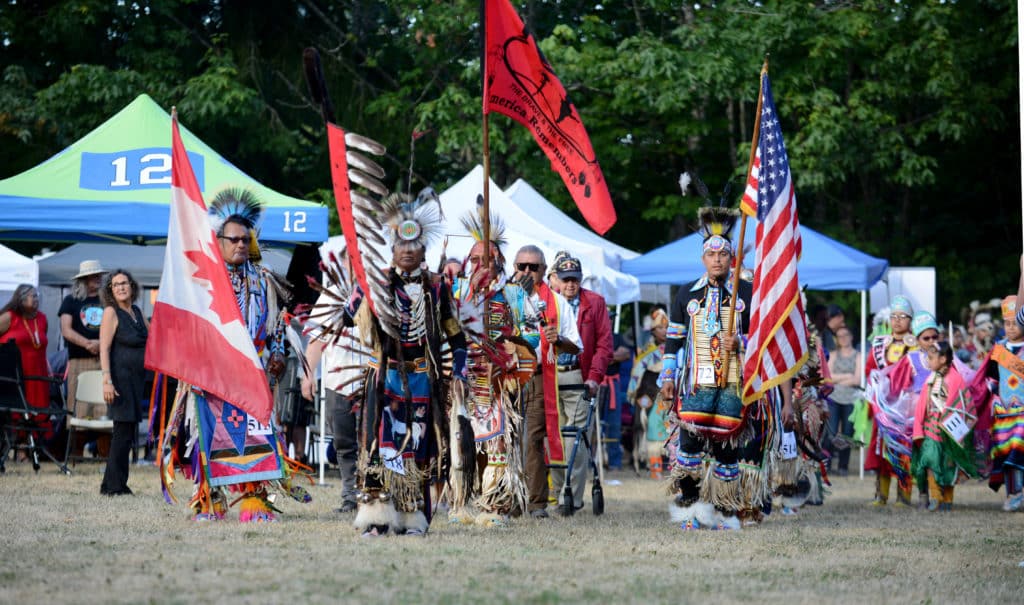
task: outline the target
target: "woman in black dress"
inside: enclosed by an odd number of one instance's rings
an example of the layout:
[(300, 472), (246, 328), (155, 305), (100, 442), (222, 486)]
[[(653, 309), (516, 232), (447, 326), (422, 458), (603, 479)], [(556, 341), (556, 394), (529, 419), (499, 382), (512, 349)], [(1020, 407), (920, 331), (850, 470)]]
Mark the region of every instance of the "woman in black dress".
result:
[(108, 406), (108, 414), (114, 424), (109, 457), (100, 490), (103, 495), (126, 495), (132, 493), (127, 484), (129, 469), (129, 455), (141, 417), (140, 408), (144, 398), (144, 383), (145, 379), (144, 358), (148, 328), (148, 324), (139, 307), (134, 304), (140, 293), (139, 285), (127, 271), (119, 269), (110, 273), (101, 294), (105, 305), (100, 331), (100, 358), (104, 382), (104, 399)]

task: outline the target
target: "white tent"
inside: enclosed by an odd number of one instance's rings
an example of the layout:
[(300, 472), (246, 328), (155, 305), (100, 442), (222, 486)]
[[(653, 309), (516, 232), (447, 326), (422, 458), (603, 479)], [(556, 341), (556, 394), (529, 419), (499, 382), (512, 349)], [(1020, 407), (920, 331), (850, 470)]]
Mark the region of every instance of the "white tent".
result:
[[(640, 290), (638, 279), (619, 271), (606, 263), (604, 245), (583, 240), (550, 221), (552, 215), (535, 213), (521, 207), (492, 181), (489, 184), (489, 201), (492, 214), (499, 216), (506, 228), (505, 233), (508, 243), (505, 253), (510, 265), (518, 248), (529, 244), (536, 245), (544, 251), (546, 259), (550, 262), (558, 251), (567, 250), (580, 259), (583, 266), (583, 285), (603, 295), (609, 305), (622, 304), (639, 300)], [(440, 195), (447, 222), (445, 233), (449, 234), (447, 256), (465, 258), (473, 242), (459, 221), (468, 211), (475, 211), (477, 198), (483, 192), (483, 168), (478, 165), (453, 186)], [(427, 259), (432, 265), (440, 258), (441, 242), (428, 248)]]
[(580, 242), (600, 246), (604, 253), (605, 264), (614, 269), (619, 270), (622, 261), (638, 257), (639, 253), (618, 245), (598, 235), (575, 221), (559, 209), (538, 192), (527, 182), (520, 177), (504, 193), (521, 209), (550, 228)]
[(5, 304), (16, 289), (18, 285), (27, 283), (38, 287), (38, 265), (35, 260), (21, 255), (0, 244), (0, 306)]
[[(600, 247), (603, 253), (604, 265), (616, 271), (621, 271), (621, 265), (623, 261), (639, 257), (640, 253), (621, 246), (604, 238), (575, 221), (555, 206), (523, 179), (518, 179), (504, 192), (517, 207), (549, 228), (575, 241)], [(640, 288), (640, 301), (670, 303), (670, 285), (642, 284)]]
[[(535, 218), (512, 201), (492, 180), (489, 189), (491, 212), (502, 220), (505, 226), (507, 271), (512, 272), (511, 264), (518, 249), (526, 245), (535, 245), (543, 250), (549, 263), (558, 251), (568, 250), (580, 259), (583, 266), (583, 285), (605, 297), (607, 303), (611, 305), (639, 301), (640, 287), (637, 279), (607, 266), (604, 261), (604, 252), (601, 246), (580, 241), (546, 224), (544, 218)], [(439, 195), (445, 217), (443, 232), (447, 240), (446, 257), (464, 259), (474, 242), (461, 223), (461, 219), (467, 212), (476, 211), (477, 197), (482, 194), (483, 171), (479, 164), (449, 189)], [(440, 261), (444, 239), (431, 243), (426, 254), (426, 263), (435, 269)], [(343, 236), (333, 236), (321, 249), (322, 254), (327, 250), (339, 251), (345, 248)], [(385, 259), (391, 258), (390, 249), (383, 245), (379, 250)]]

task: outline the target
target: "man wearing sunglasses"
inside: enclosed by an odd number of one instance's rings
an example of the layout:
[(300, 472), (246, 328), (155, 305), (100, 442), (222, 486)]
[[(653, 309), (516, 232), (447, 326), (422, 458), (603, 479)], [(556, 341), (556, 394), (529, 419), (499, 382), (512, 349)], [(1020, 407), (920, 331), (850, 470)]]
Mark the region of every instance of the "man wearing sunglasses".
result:
[[(206, 461), (204, 471), (195, 473), (195, 490), (190, 504), (194, 521), (222, 520), (227, 510), (229, 488), (238, 494), (239, 521), (252, 523), (276, 521), (276, 516), (268, 495), (268, 488), (276, 485), (289, 493), (288, 474), (281, 456), (274, 419), (267, 426), (258, 423), (233, 402), (224, 401), (212, 393), (200, 392), (189, 398), (189, 405), (195, 406), (191, 412), (197, 420), (193, 428), (197, 451), (192, 454)], [(284, 330), (283, 313), (277, 302), (287, 295), (272, 277), (268, 268), (259, 263), (259, 252), (254, 230), (261, 220), (263, 205), (253, 193), (244, 189), (226, 189), (217, 193), (209, 205), (209, 215), (245, 327), (270, 378), (279, 377), (284, 368)], [(306, 492), (300, 488), (291, 494), (298, 499)]]
[(527, 310), (533, 317), (524, 322), (522, 336), (535, 345), (539, 369), (528, 384), (525, 410), (526, 436), (524, 469), (528, 495), (528, 511), (533, 518), (548, 518), (547, 507), (549, 494), (547, 460), (554, 465), (566, 463), (561, 437), (558, 408), (558, 380), (557, 355), (561, 353), (579, 354), (583, 349), (572, 307), (564, 297), (550, 289), (544, 282), (544, 275), (547, 268), (543, 251), (536, 246), (528, 245), (518, 250), (513, 264), (515, 269), (514, 280), (522, 284), (528, 295)]

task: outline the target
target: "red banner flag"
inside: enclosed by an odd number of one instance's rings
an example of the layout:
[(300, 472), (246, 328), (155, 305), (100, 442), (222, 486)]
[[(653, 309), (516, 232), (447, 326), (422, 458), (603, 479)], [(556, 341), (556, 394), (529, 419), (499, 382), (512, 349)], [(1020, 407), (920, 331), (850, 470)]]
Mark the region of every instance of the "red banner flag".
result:
[(215, 234), (207, 218), (207, 209), (180, 136), (176, 115), (172, 117), (172, 197), (164, 266), (145, 354), (145, 366), (197, 387), (237, 406), (263, 424), (269, 424), (273, 403), (266, 375), (236, 301)]
[(551, 161), (552, 169), (559, 174), (588, 224), (599, 234), (605, 234), (616, 221), (616, 215), (604, 177), (579, 114), (553, 70), (508, 0), (483, 0), (485, 26), (483, 110), (485, 114), (493, 110), (517, 121), (529, 129), (535, 140)]
[[(327, 125), (332, 182), (340, 224), (354, 279), (364, 293), (370, 293), (365, 267), (356, 236), (356, 227), (351, 198), (351, 184), (348, 176), (347, 147), (345, 139), (346, 134), (344, 130), (335, 124), (328, 122)], [(367, 296), (364, 301), (374, 310), (372, 296)]]

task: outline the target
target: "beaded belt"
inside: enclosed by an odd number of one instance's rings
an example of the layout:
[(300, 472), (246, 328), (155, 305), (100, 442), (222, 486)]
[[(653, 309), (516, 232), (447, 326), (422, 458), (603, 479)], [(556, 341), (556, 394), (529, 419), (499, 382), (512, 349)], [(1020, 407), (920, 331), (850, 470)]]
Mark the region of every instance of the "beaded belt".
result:
[[(414, 360), (401, 362), (390, 358), (387, 365), (389, 369), (398, 369), (403, 366), (407, 372), (422, 372), (427, 370), (427, 361), (425, 357), (419, 357)], [(376, 369), (380, 369), (380, 362), (375, 358), (371, 357), (367, 363), (369, 367)]]

